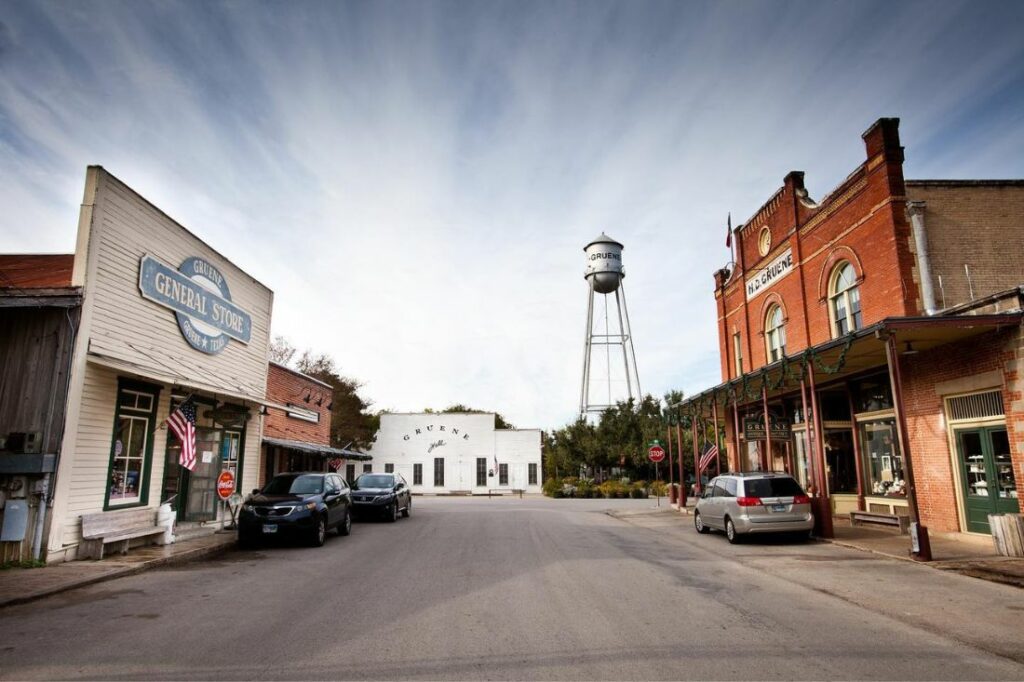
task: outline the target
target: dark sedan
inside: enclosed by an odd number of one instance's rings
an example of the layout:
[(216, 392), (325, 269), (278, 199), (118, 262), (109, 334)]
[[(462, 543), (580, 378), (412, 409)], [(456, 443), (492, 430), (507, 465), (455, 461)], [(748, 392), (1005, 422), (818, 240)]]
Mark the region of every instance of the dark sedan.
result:
[(238, 521), (238, 541), (241, 546), (252, 546), (264, 539), (282, 536), (296, 536), (317, 547), (324, 544), (328, 530), (334, 528), (339, 535), (349, 535), (351, 528), (352, 510), (350, 489), (340, 475), (332, 473), (286, 473), (275, 476), (262, 490), (254, 490), (252, 496), (243, 504)]
[(412, 498), (409, 487), (402, 475), (395, 473), (364, 473), (353, 482), (352, 493), (353, 508), (358, 512), (382, 516), (386, 521), (395, 522), (400, 514), (405, 517), (409, 517), (411, 513)]

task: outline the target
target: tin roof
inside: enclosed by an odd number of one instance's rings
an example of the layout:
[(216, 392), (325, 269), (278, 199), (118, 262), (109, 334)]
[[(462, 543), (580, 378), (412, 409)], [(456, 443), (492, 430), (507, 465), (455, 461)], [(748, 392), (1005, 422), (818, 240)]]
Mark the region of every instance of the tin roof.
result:
[(602, 232), (598, 237), (590, 241), (584, 248), (584, 250), (590, 246), (596, 244), (603, 243), (614, 244), (620, 247), (620, 248), (624, 246), (621, 243)]
[(74, 254), (0, 254), (0, 289), (9, 288), (25, 289), (48, 288), (66, 288), (71, 286)]
[(342, 448), (335, 448), (316, 443), (301, 441), (264, 437), (263, 442), (264, 444), (316, 455), (329, 456), (361, 461), (368, 461), (373, 458), (369, 455)]

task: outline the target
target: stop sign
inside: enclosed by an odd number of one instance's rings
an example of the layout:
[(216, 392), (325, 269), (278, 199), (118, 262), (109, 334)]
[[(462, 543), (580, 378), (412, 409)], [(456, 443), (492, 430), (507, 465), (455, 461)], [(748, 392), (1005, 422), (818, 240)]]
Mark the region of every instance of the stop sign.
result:
[(224, 470), (219, 475), (216, 486), (218, 496), (223, 500), (227, 500), (235, 491), (235, 474), (230, 470)]
[(650, 447), (648, 452), (650, 460), (655, 463), (660, 462), (665, 458), (665, 450), (659, 445), (655, 445)]

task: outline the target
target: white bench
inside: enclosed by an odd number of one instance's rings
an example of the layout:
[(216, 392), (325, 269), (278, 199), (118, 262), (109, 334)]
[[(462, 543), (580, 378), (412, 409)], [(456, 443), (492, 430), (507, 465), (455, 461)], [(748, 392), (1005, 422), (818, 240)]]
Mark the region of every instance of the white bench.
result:
[(850, 517), (851, 525), (855, 526), (861, 523), (866, 523), (898, 527), (901, 534), (908, 534), (910, 520), (908, 516), (862, 511), (850, 511)]
[(133, 509), (82, 515), (82, 542), (78, 558), (86, 558), (103, 559), (104, 544), (114, 542), (123, 542), (121, 554), (127, 553), (130, 541), (135, 538), (162, 535), (166, 529), (155, 524), (155, 510), (150, 508)]

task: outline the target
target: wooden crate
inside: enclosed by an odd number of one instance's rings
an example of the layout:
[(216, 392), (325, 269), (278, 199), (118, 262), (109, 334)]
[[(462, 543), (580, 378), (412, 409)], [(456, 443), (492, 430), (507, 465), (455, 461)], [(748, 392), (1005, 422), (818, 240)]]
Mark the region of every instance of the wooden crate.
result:
[(1015, 557), (1024, 557), (1024, 515), (1018, 514), (1001, 514), (999, 515), (989, 515), (988, 518), (996, 551), (1001, 555)]

